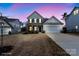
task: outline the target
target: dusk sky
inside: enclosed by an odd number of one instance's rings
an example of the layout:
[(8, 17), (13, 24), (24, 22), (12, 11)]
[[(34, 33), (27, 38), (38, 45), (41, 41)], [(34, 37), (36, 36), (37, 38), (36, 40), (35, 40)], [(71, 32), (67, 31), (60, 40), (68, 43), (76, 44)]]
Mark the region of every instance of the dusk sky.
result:
[(45, 18), (50, 18), (51, 16), (55, 16), (56, 17), (60, 20), (62, 18), (62, 14), (65, 12), (67, 12), (69, 14), (76, 5), (78, 8), (79, 4), (71, 3), (62, 3), (64, 4), (60, 3), (55, 4), (57, 3), (3, 3), (1, 4), (0, 2), (0, 12), (5, 16), (14, 18), (18, 18), (20, 21), (25, 22), (27, 21), (27, 17), (34, 11), (36, 11), (40, 14)]

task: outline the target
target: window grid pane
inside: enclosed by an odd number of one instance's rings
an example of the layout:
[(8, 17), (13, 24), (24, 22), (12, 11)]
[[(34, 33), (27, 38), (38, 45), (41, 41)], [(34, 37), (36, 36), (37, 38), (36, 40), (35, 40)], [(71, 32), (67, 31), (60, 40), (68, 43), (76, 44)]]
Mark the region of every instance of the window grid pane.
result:
[(39, 23), (41, 23), (41, 19), (39, 19)]
[(34, 19), (34, 23), (37, 23), (37, 19)]
[(32, 27), (29, 27), (29, 31), (32, 31)]
[(34, 27), (34, 30), (37, 31), (37, 27)]
[(32, 19), (31, 20), (30, 18), (29, 23), (32, 23)]
[(74, 15), (77, 15), (79, 11), (77, 10), (75, 10), (74, 13)]

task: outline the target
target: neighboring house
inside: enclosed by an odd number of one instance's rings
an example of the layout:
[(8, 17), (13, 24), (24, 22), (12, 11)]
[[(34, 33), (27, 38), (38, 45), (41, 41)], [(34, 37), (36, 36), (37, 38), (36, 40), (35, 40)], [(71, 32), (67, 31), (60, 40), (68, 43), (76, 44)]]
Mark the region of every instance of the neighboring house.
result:
[(20, 23), (21, 27), (20, 25), (21, 28), (25, 27), (25, 23), (21, 22)]
[(48, 32), (54, 33), (59, 32), (63, 29), (62, 28), (63, 23), (59, 21), (56, 17), (53, 16), (50, 18), (45, 22), (44, 21), (43, 28), (44, 31), (50, 33)]
[[(6, 19), (5, 17), (0, 16), (0, 36), (1, 34), (1, 28), (3, 31), (3, 35), (8, 35), (9, 33), (10, 32), (11, 32), (13, 28)], [(2, 26), (2, 24), (3, 24), (3, 25)]]
[(40, 14), (35, 11), (33, 13), (27, 17), (28, 21), (27, 26), (28, 24), (27, 29), (27, 31), (32, 33), (37, 32), (42, 32), (43, 30), (43, 22), (44, 22), (43, 18)]
[(9, 18), (5, 19), (7, 20), (9, 24), (11, 24), (14, 29), (13, 28), (12, 33), (17, 33), (21, 31), (21, 27), (22, 23), (18, 20), (20, 19)]
[(79, 32), (79, 7), (75, 7), (69, 15), (67, 15), (66, 20), (65, 18), (66, 24), (67, 32)]
[[(19, 21), (19, 19), (14, 19), (14, 18), (7, 18), (8, 17), (2, 16), (0, 17), (0, 23), (4, 23), (4, 26), (3, 26), (3, 31), (6, 36), (8, 34), (11, 32), (11, 33), (17, 33), (21, 31), (21, 27), (22, 27), (22, 22)], [(1, 33), (1, 26), (0, 26), (0, 33)], [(1, 25), (1, 24), (0, 24)]]

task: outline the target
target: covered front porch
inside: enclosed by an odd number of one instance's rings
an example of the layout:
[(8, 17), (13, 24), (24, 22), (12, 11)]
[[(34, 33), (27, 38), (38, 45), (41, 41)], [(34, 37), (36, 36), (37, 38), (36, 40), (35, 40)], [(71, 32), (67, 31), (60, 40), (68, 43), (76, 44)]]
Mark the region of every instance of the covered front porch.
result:
[(33, 25), (35, 26), (31, 25), (33, 26), (28, 26), (28, 32), (31, 33), (36, 33), (43, 32), (43, 26), (39, 26)]

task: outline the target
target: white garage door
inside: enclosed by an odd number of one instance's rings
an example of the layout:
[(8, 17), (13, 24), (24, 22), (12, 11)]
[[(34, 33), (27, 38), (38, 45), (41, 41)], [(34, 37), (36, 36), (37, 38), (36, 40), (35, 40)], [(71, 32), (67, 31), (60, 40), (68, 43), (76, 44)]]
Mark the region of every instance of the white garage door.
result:
[[(6, 35), (10, 32), (8, 31), (11, 31), (11, 28), (3, 28), (3, 34)], [(1, 27), (0, 29), (0, 36), (1, 34)]]
[(43, 30), (45, 30), (45, 32), (49, 32), (53, 33), (60, 32), (62, 28), (62, 26), (60, 25), (43, 25)]

